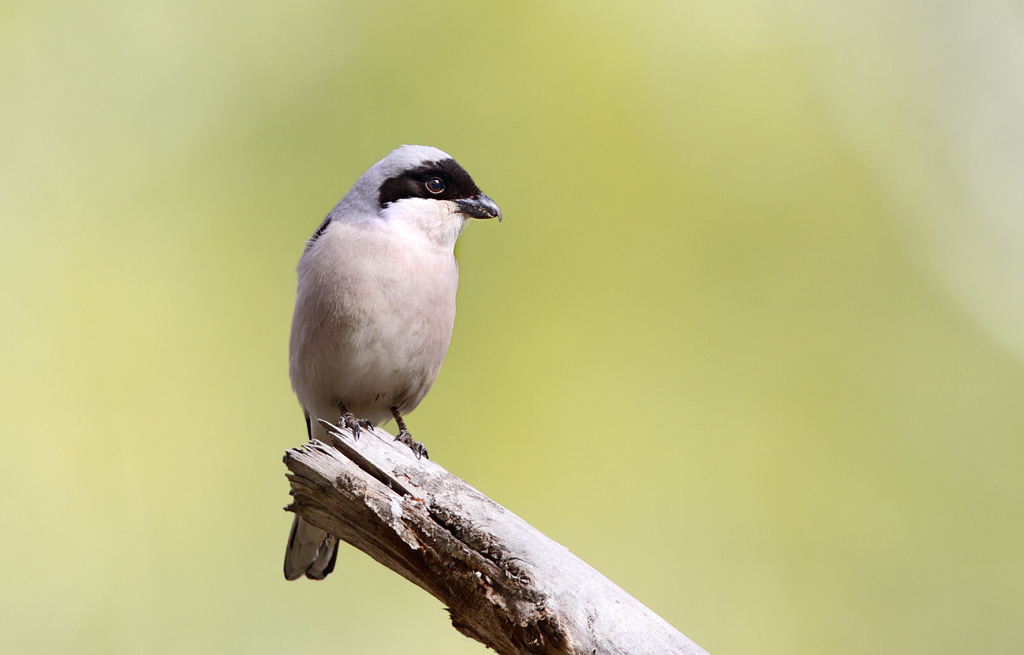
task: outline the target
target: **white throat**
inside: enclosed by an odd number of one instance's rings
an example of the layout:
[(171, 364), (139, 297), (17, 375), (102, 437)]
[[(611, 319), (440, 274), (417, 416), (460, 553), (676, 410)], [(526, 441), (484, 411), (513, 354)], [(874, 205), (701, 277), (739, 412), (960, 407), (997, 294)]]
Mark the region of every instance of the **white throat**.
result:
[(471, 219), (457, 211), (457, 206), (453, 201), (416, 198), (406, 198), (390, 204), (380, 212), (381, 218), (389, 225), (398, 230), (417, 233), (428, 240), (432, 245), (449, 252), (453, 251), (456, 241), (466, 225)]

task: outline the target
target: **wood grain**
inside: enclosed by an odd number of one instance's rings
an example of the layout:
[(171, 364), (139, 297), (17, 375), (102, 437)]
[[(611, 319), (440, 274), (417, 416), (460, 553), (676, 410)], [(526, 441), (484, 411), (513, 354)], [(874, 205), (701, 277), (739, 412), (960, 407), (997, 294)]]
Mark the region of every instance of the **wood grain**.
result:
[(361, 550), (440, 600), (448, 608), (454, 628), (504, 655), (538, 654), (553, 655), (698, 655), (706, 652), (571, 552), (430, 459), (418, 459), (383, 430), (363, 431), (356, 441), (349, 432), (324, 423), (331, 443), (312, 441), (285, 454), (293, 502), (286, 508)]

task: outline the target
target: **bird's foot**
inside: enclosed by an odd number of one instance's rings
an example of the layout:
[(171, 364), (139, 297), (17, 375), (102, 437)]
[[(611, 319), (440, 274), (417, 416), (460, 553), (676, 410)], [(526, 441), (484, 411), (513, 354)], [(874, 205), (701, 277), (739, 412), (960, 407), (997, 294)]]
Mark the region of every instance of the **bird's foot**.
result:
[(408, 430), (402, 429), (394, 439), (406, 445), (411, 449), (418, 459), (422, 457), (429, 459), (429, 456), (427, 450), (422, 443), (414, 440)]
[(361, 427), (371, 432), (374, 426), (369, 420), (356, 418), (351, 412), (345, 411), (342, 414), (337, 423), (338, 427), (349, 429), (352, 433), (354, 439), (359, 439)]

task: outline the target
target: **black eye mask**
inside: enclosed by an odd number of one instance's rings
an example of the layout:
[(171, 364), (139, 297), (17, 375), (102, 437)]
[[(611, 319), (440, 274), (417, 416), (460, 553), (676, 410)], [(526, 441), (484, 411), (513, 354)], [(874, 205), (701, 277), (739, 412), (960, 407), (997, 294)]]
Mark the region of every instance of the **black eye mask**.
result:
[[(469, 199), (479, 195), (480, 191), (471, 176), (456, 162), (451, 158), (435, 162), (427, 162), (398, 176), (387, 179), (380, 186), (379, 205), (382, 209), (392, 202), (406, 198), (429, 198), (443, 200)], [(437, 178), (444, 187), (438, 192), (432, 192), (427, 183), (433, 188), (437, 188), (433, 178)]]

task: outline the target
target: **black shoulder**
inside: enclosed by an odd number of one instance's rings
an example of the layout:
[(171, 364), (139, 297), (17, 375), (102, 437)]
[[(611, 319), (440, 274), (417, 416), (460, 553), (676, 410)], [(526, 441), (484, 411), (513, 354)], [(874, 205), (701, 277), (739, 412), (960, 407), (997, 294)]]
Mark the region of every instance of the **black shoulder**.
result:
[(305, 250), (308, 251), (312, 246), (322, 235), (332, 219), (328, 216), (321, 224), (313, 234), (309, 240), (307, 241)]

